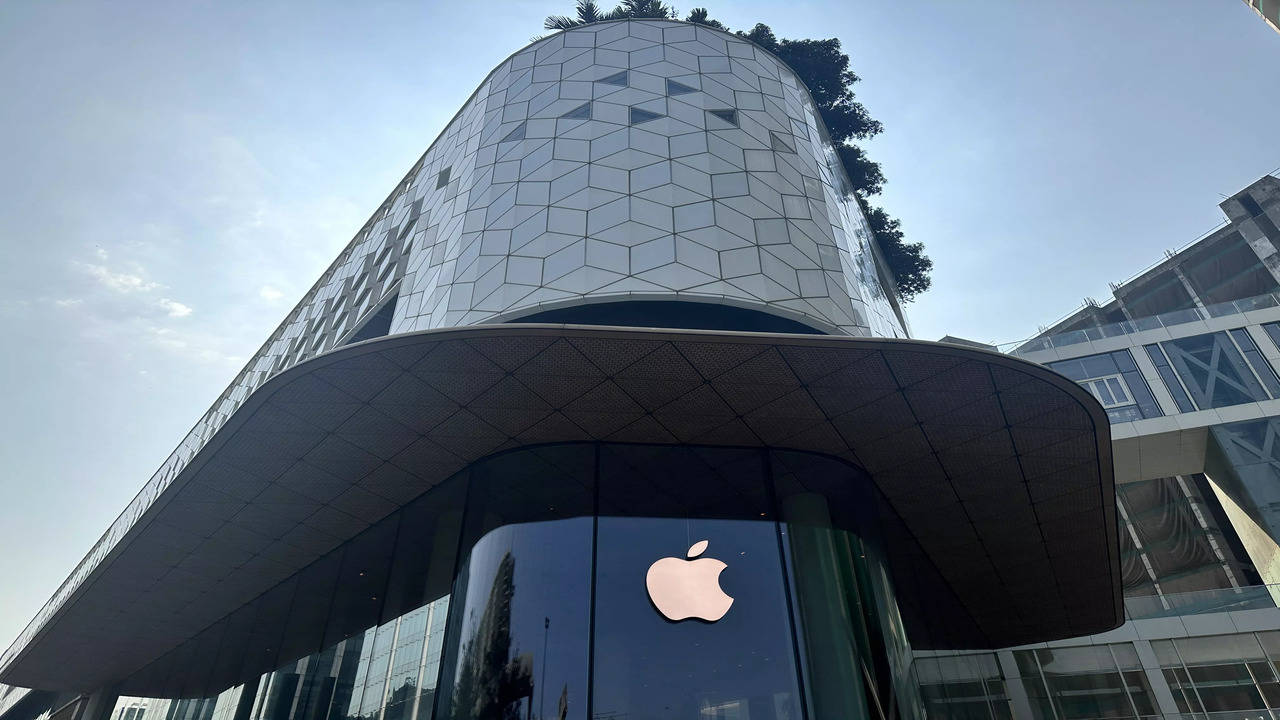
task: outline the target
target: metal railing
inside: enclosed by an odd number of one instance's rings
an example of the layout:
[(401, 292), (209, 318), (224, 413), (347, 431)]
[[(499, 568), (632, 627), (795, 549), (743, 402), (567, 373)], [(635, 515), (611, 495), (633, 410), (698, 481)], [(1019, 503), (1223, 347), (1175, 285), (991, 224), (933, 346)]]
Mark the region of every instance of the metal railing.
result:
[(1055, 348), (1059, 348), (1102, 339), (1127, 335), (1148, 330), (1171, 327), (1218, 317), (1222, 317), (1260, 309), (1280, 306), (1280, 294), (1270, 293), (1248, 298), (1209, 305), (1202, 308), (1194, 307), (1153, 316), (1118, 322), (1056, 334), (1010, 344), (1018, 346), (1008, 352), (1018, 355)]

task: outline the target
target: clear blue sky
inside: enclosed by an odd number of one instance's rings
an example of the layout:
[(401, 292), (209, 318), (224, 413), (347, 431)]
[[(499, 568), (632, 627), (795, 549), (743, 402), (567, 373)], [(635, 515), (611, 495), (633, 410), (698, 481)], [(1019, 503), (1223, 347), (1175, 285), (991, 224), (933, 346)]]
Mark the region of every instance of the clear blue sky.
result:
[[(0, 317), (5, 339), (0, 372), (0, 646), (7, 644), (426, 147), (490, 69), (540, 31), (543, 16), (571, 11), (571, 2), (405, 3), (129, 2), (0, 3), (0, 243)], [(1216, 202), (1280, 165), (1279, 37), (1239, 0), (1082, 0), (1078, 2), (857, 0), (852, 2), (709, 3), (713, 16), (737, 29), (764, 20), (782, 37), (840, 37), (860, 74), (859, 97), (888, 130), (868, 146), (890, 179), (882, 202), (935, 259), (934, 289), (907, 308), (917, 337), (934, 339), (948, 333), (995, 343), (1023, 338), (1160, 257), (1221, 222)]]

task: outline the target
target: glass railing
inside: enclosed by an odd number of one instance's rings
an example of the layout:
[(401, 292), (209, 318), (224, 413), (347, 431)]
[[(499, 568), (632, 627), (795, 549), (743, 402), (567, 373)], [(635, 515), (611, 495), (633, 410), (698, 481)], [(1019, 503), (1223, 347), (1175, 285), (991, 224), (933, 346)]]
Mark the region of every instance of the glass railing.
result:
[(1280, 717), (1280, 710), (1222, 710), (1215, 712), (1186, 712), (1180, 715), (1159, 715), (1165, 720), (1275, 720), (1275, 717)]
[(1263, 295), (1211, 305), (1201, 308), (1190, 308), (1137, 319), (1119, 322), (1036, 338), (1021, 344), (1010, 352), (1015, 355), (1068, 346), (1101, 339), (1126, 335), (1143, 331), (1169, 327), (1266, 308), (1280, 306), (1280, 294), (1272, 293)]
[(1158, 596), (1140, 596), (1126, 597), (1124, 601), (1127, 618), (1132, 620), (1163, 617), (1212, 613), (1278, 607), (1275, 598), (1280, 595), (1280, 585), (1257, 585), (1251, 586), (1169, 594)]

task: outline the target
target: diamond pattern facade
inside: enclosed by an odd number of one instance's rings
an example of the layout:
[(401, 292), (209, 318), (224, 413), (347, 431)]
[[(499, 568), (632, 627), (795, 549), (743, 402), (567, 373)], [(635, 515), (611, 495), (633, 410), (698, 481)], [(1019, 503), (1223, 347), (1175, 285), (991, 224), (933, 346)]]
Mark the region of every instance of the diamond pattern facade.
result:
[[(790, 71), (767, 52), (723, 33), (682, 23), (633, 21), (586, 26), (537, 43), (506, 60), (485, 82), (391, 200), (387, 215), (369, 228), (371, 236), (407, 235), (414, 244), (392, 330), (409, 331), (511, 319), (538, 309), (579, 302), (583, 297), (711, 298), (758, 304), (838, 333), (897, 337), (906, 334), (877, 272), (866, 223), (847, 196), (842, 175), (808, 95)], [(418, 173), (430, 175), (452, 167), (449, 185), (435, 189), (411, 182)]]

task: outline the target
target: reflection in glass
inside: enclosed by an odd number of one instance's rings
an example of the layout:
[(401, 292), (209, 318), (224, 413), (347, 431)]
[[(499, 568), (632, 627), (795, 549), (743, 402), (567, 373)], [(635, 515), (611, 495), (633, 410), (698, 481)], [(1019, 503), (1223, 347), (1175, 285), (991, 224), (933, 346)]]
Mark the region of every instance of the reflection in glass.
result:
[(446, 659), (447, 692), (440, 694), (438, 717), (474, 720), (501, 720), (507, 718), (585, 718), (590, 610), (591, 517), (503, 526), (486, 534), (474, 546), (454, 592), (457, 599), (450, 645), (459, 649), (455, 657)]

